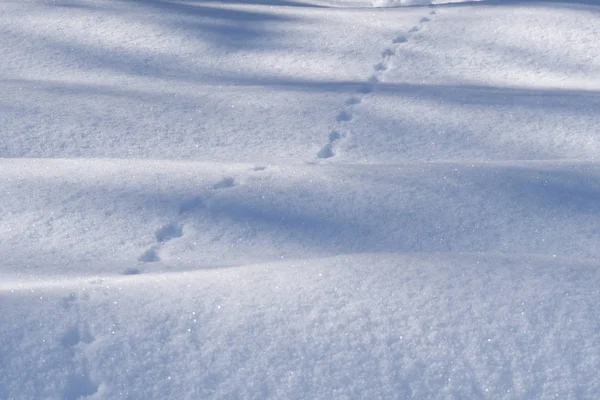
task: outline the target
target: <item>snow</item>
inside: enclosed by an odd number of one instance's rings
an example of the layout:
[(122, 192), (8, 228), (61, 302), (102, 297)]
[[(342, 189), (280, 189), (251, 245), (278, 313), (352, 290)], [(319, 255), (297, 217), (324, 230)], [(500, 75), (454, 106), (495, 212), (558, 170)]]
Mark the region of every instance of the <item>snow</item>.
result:
[(183, 1), (157, 0), (0, 2), (0, 387), (0, 399), (324, 399), (385, 398), (594, 399), (600, 397), (599, 239), (600, 145), (596, 134), (600, 123), (600, 5), (593, 1), (487, 1), (471, 2), (279, 0)]

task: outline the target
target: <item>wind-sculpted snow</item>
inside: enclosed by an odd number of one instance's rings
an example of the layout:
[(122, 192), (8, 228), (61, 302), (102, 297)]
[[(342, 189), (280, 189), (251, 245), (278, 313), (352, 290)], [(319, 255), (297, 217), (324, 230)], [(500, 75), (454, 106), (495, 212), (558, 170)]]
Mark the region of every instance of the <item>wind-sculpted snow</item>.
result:
[(600, 318), (596, 308), (600, 300), (600, 143), (597, 132), (600, 121), (600, 5), (595, 1), (500, 0), (461, 2), (342, 0), (122, 0), (59, 0), (30, 2), (0, 1), (0, 200), (0, 399), (557, 399), (600, 399)]
[(105, 160), (41, 160), (21, 159), (1, 161), (0, 182), (6, 194), (2, 195), (3, 245), (0, 249), (0, 259), (4, 260), (4, 273), (53, 276), (62, 274), (121, 273), (124, 265), (144, 271), (163, 271), (167, 268), (188, 269), (215, 265), (365, 252), (478, 252), (600, 258), (596, 220), (600, 214), (600, 170), (597, 163), (568, 162), (444, 163), (367, 166), (353, 165), (307, 165), (273, 166), (256, 170), (253, 165), (185, 162)]
[(594, 265), (559, 259), (450, 254), (433, 256), (420, 254), (404, 255), (378, 253), (234, 267), (182, 273), (84, 278), (62, 282), (24, 282), (2, 285), (2, 303), (12, 311), (0, 314), (0, 333), (4, 344), (0, 349), (4, 366), (0, 381), (4, 398), (77, 398), (84, 395), (109, 399), (144, 398), (258, 398), (262, 399), (397, 398), (594, 398), (598, 391), (597, 369), (600, 346), (597, 305), (600, 300), (600, 272)]

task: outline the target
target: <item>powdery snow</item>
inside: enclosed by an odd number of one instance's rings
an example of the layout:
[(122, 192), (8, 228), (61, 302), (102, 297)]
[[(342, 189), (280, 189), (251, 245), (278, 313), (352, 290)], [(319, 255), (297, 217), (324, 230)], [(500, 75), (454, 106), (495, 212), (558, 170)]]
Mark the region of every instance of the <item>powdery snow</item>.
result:
[(23, 398), (75, 398), (86, 395), (96, 398), (548, 398), (562, 392), (568, 398), (593, 398), (600, 388), (597, 375), (599, 337), (596, 304), (600, 301), (598, 269), (593, 265), (544, 258), (465, 255), (403, 255), (378, 253), (177, 273), (123, 277), (116, 276), (16, 285), (2, 294), (2, 302), (12, 312), (0, 314), (3, 360), (10, 361), (0, 380), (6, 395)]
[(419, 1), (234, 0), (221, 2), (153, 0), (0, 2), (0, 301), (0, 399), (329, 399), (382, 398), (597, 399), (600, 395), (599, 239), (600, 144), (596, 135), (600, 120), (600, 6), (592, 1), (490, 1), (429, 4)]

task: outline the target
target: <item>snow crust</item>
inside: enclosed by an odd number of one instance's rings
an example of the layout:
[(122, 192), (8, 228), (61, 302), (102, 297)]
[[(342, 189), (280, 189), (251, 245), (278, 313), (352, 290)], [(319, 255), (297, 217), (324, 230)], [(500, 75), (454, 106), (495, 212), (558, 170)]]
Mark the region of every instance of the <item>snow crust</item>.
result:
[(0, 399), (534, 399), (595, 399), (600, 397), (600, 313), (600, 245), (600, 144), (597, 133), (600, 122), (600, 5), (594, 1), (551, 1), (411, 2), (252, 0), (203, 1), (137, 0), (0, 2)]

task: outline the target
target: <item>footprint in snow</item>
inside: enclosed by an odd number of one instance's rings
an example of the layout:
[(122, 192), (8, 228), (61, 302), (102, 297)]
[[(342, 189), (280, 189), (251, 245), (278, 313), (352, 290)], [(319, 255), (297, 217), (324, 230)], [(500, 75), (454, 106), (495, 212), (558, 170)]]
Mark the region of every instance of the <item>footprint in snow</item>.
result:
[(138, 261), (146, 263), (156, 262), (160, 262), (160, 258), (157, 253), (157, 250), (154, 246), (143, 253), (138, 259)]
[(383, 71), (387, 70), (387, 66), (383, 63), (379, 63), (375, 65), (374, 68), (375, 71)]
[(183, 233), (181, 226), (173, 223), (169, 223), (156, 230), (155, 235), (156, 240), (160, 243), (168, 241), (178, 237), (181, 237)]
[(60, 339), (60, 343), (65, 349), (69, 349), (73, 358), (73, 367), (70, 375), (66, 380), (63, 393), (62, 398), (68, 400), (74, 400), (84, 398), (94, 395), (98, 392), (100, 385), (94, 383), (86, 366), (85, 353), (79, 346), (92, 343), (95, 339), (88, 329), (83, 329), (77, 324), (66, 331)]
[(341, 134), (339, 132), (335, 131), (331, 131), (329, 135), (329, 138), (330, 142), (333, 142), (340, 139), (341, 138)]
[(340, 122), (350, 121), (352, 119), (352, 115), (346, 111), (344, 110), (339, 113), (336, 118), (337, 121)]
[(95, 339), (87, 329), (81, 329), (77, 326), (74, 326), (66, 331), (62, 336), (60, 342), (63, 347), (69, 348), (77, 346), (80, 343), (88, 344), (93, 342)]
[(426, 17), (424, 17), (420, 19), (421, 24), (422, 23), (431, 21), (430, 20), (430, 19)]
[(330, 143), (326, 144), (317, 154), (318, 158), (325, 159), (333, 157), (335, 154), (333, 151), (332, 144)]
[(63, 308), (68, 310), (69, 309), (74, 305), (77, 299), (77, 295), (73, 292), (67, 296), (62, 298), (62, 304)]
[(136, 275), (141, 274), (141, 270), (137, 268), (135, 268), (131, 267), (133, 268), (128, 268), (123, 271), (122, 274), (125, 275)]
[(416, 26), (412, 27), (409, 31), (409, 33), (411, 33), (418, 32), (419, 28)]
[(231, 188), (237, 185), (234, 179), (230, 177), (226, 177), (214, 185), (213, 184), (213, 189), (222, 189)]
[(179, 215), (183, 214), (197, 210), (205, 207), (205, 199), (203, 196), (199, 196), (190, 199), (181, 204), (180, 208), (179, 209)]

